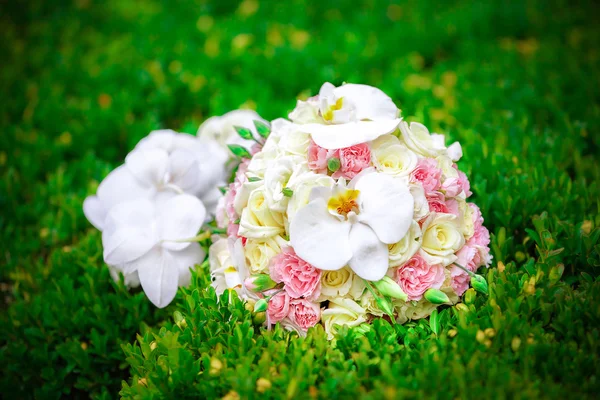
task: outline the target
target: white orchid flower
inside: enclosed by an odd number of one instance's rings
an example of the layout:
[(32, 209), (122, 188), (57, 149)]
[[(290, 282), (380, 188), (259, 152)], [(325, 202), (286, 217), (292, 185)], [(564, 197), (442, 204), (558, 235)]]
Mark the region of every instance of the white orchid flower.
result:
[(161, 309), (172, 301), (176, 294), (178, 286), (188, 285), (191, 277), (190, 268), (202, 262), (205, 256), (204, 250), (193, 239), (201, 227), (206, 215), (206, 211), (201, 201), (193, 196), (182, 193), (158, 205), (145, 198), (124, 202), (116, 205), (108, 212), (102, 237), (105, 263), (117, 267), (125, 276), (137, 272), (141, 286), (151, 302)]
[(104, 228), (106, 216), (110, 209), (119, 203), (144, 197), (161, 203), (179, 193), (187, 193), (200, 197), (212, 215), (220, 196), (218, 185), (223, 184), (225, 180), (225, 160), (218, 158), (218, 152), (214, 152), (215, 143), (208, 140), (201, 142), (189, 134), (180, 134), (170, 130), (152, 131), (149, 136), (141, 140), (133, 151), (126, 156), (125, 164), (112, 171), (100, 184), (96, 195), (86, 198), (83, 205), (84, 213), (89, 221), (101, 232)]
[(389, 265), (388, 258), (389, 252), (388, 245), (396, 243), (404, 237), (409, 229), (413, 219), (414, 200), (406, 184), (401, 180), (388, 175), (367, 170), (356, 176), (347, 186), (342, 178), (334, 188), (318, 187), (313, 189), (309, 203), (298, 211), (290, 223), (290, 241), (298, 256), (321, 270), (338, 270), (347, 265), (359, 276), (364, 279), (374, 281), (380, 280), (387, 272)]
[[(326, 82), (320, 89), (318, 100), (318, 105), (322, 123), (308, 123), (300, 126), (301, 131), (309, 133), (316, 144), (327, 149), (335, 149), (347, 147), (373, 140), (396, 129), (400, 122), (399, 111), (389, 96), (378, 89), (367, 85), (355, 84), (346, 84), (338, 87)], [(301, 114), (292, 112), (291, 117)]]

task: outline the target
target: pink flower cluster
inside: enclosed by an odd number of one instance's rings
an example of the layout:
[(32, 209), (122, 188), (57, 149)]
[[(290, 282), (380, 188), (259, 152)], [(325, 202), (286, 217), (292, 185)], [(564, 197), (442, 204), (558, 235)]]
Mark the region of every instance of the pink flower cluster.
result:
[(364, 169), (370, 166), (371, 160), (371, 154), (369, 144), (365, 143), (344, 148), (332, 150), (328, 150), (319, 146), (311, 140), (308, 150), (308, 165), (310, 169), (317, 173), (324, 174), (328, 174), (328, 161), (334, 158), (338, 159), (340, 163), (340, 168), (332, 174), (332, 178), (336, 179), (340, 178), (349, 179), (353, 178)]
[(418, 254), (414, 256), (396, 271), (396, 280), (404, 292), (408, 295), (408, 299), (417, 301), (421, 299), (426, 291), (431, 288), (438, 289), (441, 287), (445, 279), (444, 269), (442, 265), (430, 265)]
[(239, 218), (235, 210), (234, 203), (236, 195), (243, 185), (247, 180), (246, 173), (250, 160), (246, 159), (240, 163), (233, 182), (229, 184), (228, 189), (223, 199), (223, 205), (222, 203), (223, 210), (217, 210), (217, 221), (220, 226), (225, 225), (224, 220), (226, 216), (227, 222), (227, 235), (229, 236), (238, 237), (239, 225), (235, 223)]
[(267, 313), (269, 323), (272, 324), (288, 318), (293, 325), (304, 331), (313, 326), (320, 320), (320, 308), (318, 303), (312, 303), (319, 297), (320, 288), (321, 271), (311, 265), (297, 256), (292, 248), (284, 248), (282, 252), (272, 259), (269, 268), (271, 279), (276, 282), (285, 284), (283, 289), (273, 296), (269, 302)]

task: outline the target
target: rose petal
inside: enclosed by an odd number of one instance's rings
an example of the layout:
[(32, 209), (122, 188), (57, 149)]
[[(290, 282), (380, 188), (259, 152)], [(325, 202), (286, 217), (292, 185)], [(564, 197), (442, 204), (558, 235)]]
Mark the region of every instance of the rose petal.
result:
[(370, 173), (372, 174), (361, 175), (355, 186), (360, 192), (360, 198), (362, 206), (358, 219), (372, 228), (382, 242), (388, 244), (393, 244), (399, 241), (406, 235), (413, 219), (414, 207), (414, 200), (408, 188), (401, 180), (383, 173)]
[(299, 131), (309, 133), (316, 144), (326, 149), (336, 149), (343, 148), (371, 141), (396, 129), (402, 119), (394, 119), (392, 120), (360, 121), (334, 125), (327, 125), (311, 123), (299, 126)]
[(350, 244), (352, 248), (353, 255), (348, 264), (353, 271), (361, 278), (371, 281), (378, 281), (384, 277), (388, 268), (388, 246), (381, 242), (373, 230), (368, 226), (361, 223), (353, 224), (350, 234)]
[(299, 257), (316, 267), (323, 270), (337, 270), (345, 266), (352, 256), (349, 238), (350, 224), (346, 221), (340, 221), (329, 213), (324, 199), (318, 198), (299, 210), (290, 224), (290, 240), (293, 247)]
[(134, 176), (144, 185), (153, 186), (163, 183), (168, 168), (169, 160), (169, 155), (165, 150), (159, 149), (149, 149), (145, 150), (134, 150), (128, 154), (125, 160), (125, 165)]
[(201, 227), (206, 215), (206, 209), (199, 199), (191, 195), (183, 194), (170, 199), (158, 206), (157, 215), (157, 229), (160, 236), (163, 241), (162, 246), (171, 250), (181, 250), (188, 246), (190, 242), (176, 242), (176, 240), (187, 239), (193, 237), (197, 234)]
[(141, 285), (146, 295), (153, 304), (159, 308), (163, 308), (171, 302), (175, 296), (177, 292), (179, 277), (179, 270), (177, 261), (173, 254), (168, 250), (158, 246), (137, 261), (138, 267), (137, 269)]

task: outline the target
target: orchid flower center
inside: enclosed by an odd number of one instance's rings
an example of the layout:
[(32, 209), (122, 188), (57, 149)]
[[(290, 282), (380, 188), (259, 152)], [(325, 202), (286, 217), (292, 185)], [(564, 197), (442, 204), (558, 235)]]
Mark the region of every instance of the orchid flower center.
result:
[(343, 105), (343, 97), (339, 97), (334, 104), (328, 106), (324, 112), (323, 115), (323, 119), (328, 122), (332, 122), (334, 118), (334, 111), (338, 111), (342, 109)]
[(359, 212), (358, 198), (360, 190), (346, 189), (335, 194), (330, 198), (327, 204), (329, 212), (335, 215), (336, 214), (350, 220), (354, 219)]

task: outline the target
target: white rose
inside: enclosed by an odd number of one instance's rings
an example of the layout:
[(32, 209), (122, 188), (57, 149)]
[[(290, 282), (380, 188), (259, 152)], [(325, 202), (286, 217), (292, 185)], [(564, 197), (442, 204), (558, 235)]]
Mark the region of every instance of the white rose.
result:
[[(279, 155), (279, 148), (271, 146), (269, 149), (262, 148), (264, 149), (254, 155), (249, 163), (246, 175), (249, 177), (253, 177), (263, 179), (266, 171), (273, 163), (277, 159)], [(271, 143), (269, 140), (267, 143)]]
[(348, 295), (352, 288), (354, 279), (356, 275), (347, 267), (345, 267), (339, 270), (333, 270), (329, 271), (323, 270), (321, 276), (321, 289), (318, 301), (333, 300)]
[(243, 210), (240, 221), (239, 235), (248, 238), (260, 239), (270, 237), (284, 233), (284, 218), (283, 214), (270, 209), (266, 200), (265, 195), (264, 187), (260, 187), (251, 191), (248, 201), (247, 207)]
[(264, 177), (265, 196), (269, 206), (272, 210), (283, 213), (286, 209), (290, 198), (284, 194), (284, 189), (292, 190), (289, 183), (293, 175), (300, 174), (309, 168), (306, 167), (306, 158), (300, 159), (296, 156), (286, 156), (278, 159), (278, 162), (266, 170)]
[(443, 213), (432, 213), (424, 222), (422, 226), (423, 237), (422, 244), (422, 252), (427, 253), (423, 256), (429, 264), (441, 264), (445, 266), (450, 264), (456, 260), (454, 253), (464, 245), (465, 241), (458, 219), (455, 215)]
[(410, 184), (409, 187), (410, 192), (414, 199), (414, 214), (413, 218), (418, 221), (420, 220), (429, 214), (429, 205), (427, 201), (423, 187), (419, 184)]
[(303, 173), (292, 177), (288, 183), (288, 187), (293, 191), (293, 196), (288, 200), (287, 215), (288, 220), (292, 220), (298, 210), (308, 204), (312, 189), (316, 187), (333, 187), (335, 181), (330, 177), (323, 174), (317, 174), (311, 171), (307, 171)]
[(371, 143), (371, 153), (373, 157), (373, 162), (377, 170), (398, 177), (407, 177), (416, 167), (418, 160), (417, 155), (400, 142), (396, 136), (389, 134), (378, 138)]
[(463, 200), (458, 202), (460, 215), (462, 216), (462, 231), (464, 235), (467, 240), (473, 236), (474, 232), (473, 209), (468, 206), (467, 202)]
[(354, 327), (366, 322), (366, 310), (360, 306), (353, 300), (345, 298), (338, 298), (330, 301), (329, 307), (322, 312), (321, 317), (324, 327), (329, 339), (332, 339), (337, 332), (340, 326)]
[(286, 242), (281, 236), (276, 236), (264, 239), (248, 239), (244, 247), (244, 251), (249, 271), (253, 275), (263, 273), (268, 273), (269, 264), (272, 258), (281, 252), (281, 246), (285, 246)]
[(430, 134), (427, 128), (422, 124), (415, 122), (411, 122), (410, 125), (405, 121), (400, 122), (400, 130), (404, 141), (408, 148), (416, 153), (425, 157), (435, 157), (446, 153), (446, 149), (443, 142), (443, 135)]
[(272, 134), (278, 134), (278, 147), (280, 152), (284, 154), (300, 156), (306, 160), (308, 149), (310, 142), (310, 134), (298, 131), (298, 125), (281, 118), (272, 122)]
[(419, 224), (413, 220), (407, 234), (398, 242), (389, 246), (389, 257), (390, 267), (397, 267), (402, 265), (408, 261), (419, 249), (421, 247), (422, 239), (422, 233)]

